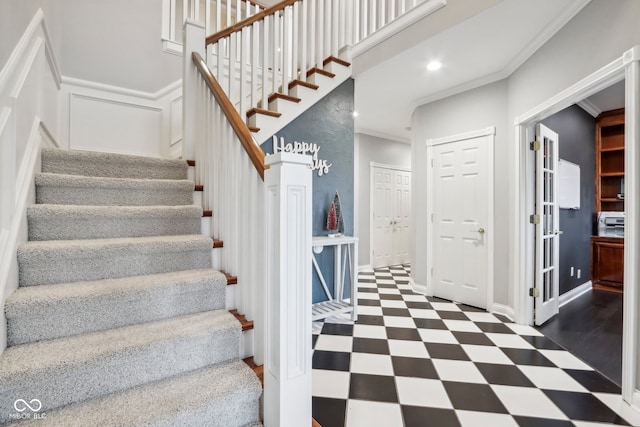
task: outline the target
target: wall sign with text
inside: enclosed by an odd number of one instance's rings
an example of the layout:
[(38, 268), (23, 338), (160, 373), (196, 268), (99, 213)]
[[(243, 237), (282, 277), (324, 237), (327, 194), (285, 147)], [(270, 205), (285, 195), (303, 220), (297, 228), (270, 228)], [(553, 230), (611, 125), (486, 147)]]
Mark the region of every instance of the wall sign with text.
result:
[(332, 164), (327, 162), (327, 160), (320, 159), (318, 156), (320, 150), (320, 146), (315, 143), (310, 143), (294, 141), (293, 143), (285, 143), (283, 136), (278, 139), (277, 135), (273, 135), (273, 153), (275, 154), (279, 152), (286, 152), (311, 155), (313, 160), (312, 165), (312, 170), (317, 170), (318, 176), (321, 176), (328, 173)]

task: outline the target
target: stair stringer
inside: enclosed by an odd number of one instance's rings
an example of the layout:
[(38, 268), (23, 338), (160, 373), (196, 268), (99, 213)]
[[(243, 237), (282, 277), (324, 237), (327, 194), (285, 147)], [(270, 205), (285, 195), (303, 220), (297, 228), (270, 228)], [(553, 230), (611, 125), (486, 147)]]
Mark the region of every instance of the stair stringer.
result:
[(321, 84), (317, 90), (306, 90), (303, 96), (299, 96), (301, 100), (299, 103), (293, 104), (291, 108), (281, 108), (278, 112), (283, 114), (278, 118), (266, 117), (266, 120), (261, 120), (256, 126), (261, 129), (257, 132), (253, 133), (254, 139), (261, 145), (278, 132), (310, 108), (352, 76), (352, 66), (346, 67), (339, 65), (333, 67), (331, 71), (336, 75), (332, 78), (323, 79), (323, 84)]

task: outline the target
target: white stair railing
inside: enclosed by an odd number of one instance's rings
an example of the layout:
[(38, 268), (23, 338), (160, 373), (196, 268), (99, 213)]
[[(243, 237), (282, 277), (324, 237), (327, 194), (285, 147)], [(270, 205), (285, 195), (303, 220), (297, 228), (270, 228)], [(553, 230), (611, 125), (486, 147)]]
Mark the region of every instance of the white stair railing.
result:
[(297, 80), (306, 81), (308, 71), (314, 68), (323, 69), (326, 58), (333, 57), (349, 60), (349, 47), (364, 39), (426, 0), (285, 0), (267, 9), (262, 10), (234, 25), (207, 37), (207, 63), (244, 120), (249, 109), (256, 108), (268, 109), (269, 95), (278, 93), (289, 96)]
[(187, 18), (184, 29), (183, 119), (184, 157), (196, 159), (196, 181), (204, 186), (203, 207), (213, 211), (212, 235), (224, 241), (219, 267), (238, 277), (235, 299), (228, 304), (255, 321), (254, 337), (244, 353), (253, 354), (256, 362), (265, 366), (264, 417), (266, 427), (297, 427), (311, 423), (311, 181), (310, 158), (289, 153), (280, 153), (267, 158), (253, 138), (246, 122), (247, 109), (257, 107), (267, 109), (270, 94), (296, 95), (295, 85), (306, 81), (308, 70), (322, 68), (329, 57), (349, 59), (349, 48), (419, 1), (413, 0), (373, 0), (372, 5), (367, 0), (285, 0), (277, 5), (261, 11), (205, 39), (205, 24)]

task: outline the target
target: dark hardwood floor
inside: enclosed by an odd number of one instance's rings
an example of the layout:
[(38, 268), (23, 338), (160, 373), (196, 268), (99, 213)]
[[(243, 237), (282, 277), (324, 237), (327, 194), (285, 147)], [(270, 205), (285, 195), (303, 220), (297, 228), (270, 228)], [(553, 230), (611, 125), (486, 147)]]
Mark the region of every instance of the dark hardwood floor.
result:
[(617, 384), (621, 385), (623, 300), (623, 294), (597, 290), (592, 290), (561, 308), (559, 314), (540, 327), (540, 331), (555, 342), (569, 351)]

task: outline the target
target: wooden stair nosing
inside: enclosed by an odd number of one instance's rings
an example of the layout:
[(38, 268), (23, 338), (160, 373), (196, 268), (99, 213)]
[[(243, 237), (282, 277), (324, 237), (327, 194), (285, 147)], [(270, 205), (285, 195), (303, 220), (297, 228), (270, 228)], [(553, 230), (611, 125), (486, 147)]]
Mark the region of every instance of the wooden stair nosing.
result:
[(274, 101), (276, 99), (281, 99), (292, 102), (297, 103), (301, 102), (301, 99), (293, 96), (287, 95), (280, 93), (273, 93), (268, 96), (268, 102), (270, 103)]
[(253, 355), (249, 357), (243, 359), (243, 360), (254, 372), (259, 379), (264, 389), (264, 365), (257, 365), (254, 360), (254, 359)]
[(194, 187), (194, 191), (196, 191), (200, 192), (204, 191), (204, 186), (202, 185), (196, 184)]
[(187, 160), (188, 167), (189, 166), (195, 166), (196, 163), (195, 160)]
[(243, 332), (248, 330), (252, 330), (254, 327), (254, 322), (252, 321), (247, 320), (245, 315), (242, 315), (238, 313), (237, 309), (229, 310), (229, 312), (241, 323), (242, 329)]
[(254, 115), (259, 114), (265, 115), (277, 118), (281, 116), (281, 113), (268, 110), (260, 108), (251, 108), (253, 109), (248, 110), (246, 114), (247, 117), (250, 117)]
[(313, 90), (318, 90), (319, 86), (308, 82), (296, 79), (297, 80), (292, 80), (289, 84), (289, 89), (291, 89), (297, 85), (303, 86)]
[(227, 280), (227, 285), (234, 285), (238, 283), (238, 279), (237, 276), (234, 276), (222, 270), (219, 271), (224, 274)]
[(212, 210), (203, 210), (203, 215), (201, 216), (206, 217), (212, 217), (213, 215), (213, 214)]
[(218, 239), (213, 239), (213, 243), (212, 247), (215, 248), (222, 248), (224, 245), (222, 240)]
[(332, 62), (336, 62), (336, 63), (345, 67), (349, 67), (351, 64), (348, 62), (342, 59), (338, 58), (334, 56), (328, 56), (323, 62), (323, 66), (325, 66), (329, 63)]
[(252, 126), (248, 126), (249, 130), (254, 133), (256, 133), (260, 131), (260, 128), (258, 127)]
[(334, 78), (335, 74), (325, 70), (316, 67), (309, 69), (307, 72), (307, 78), (316, 73), (330, 78)]

